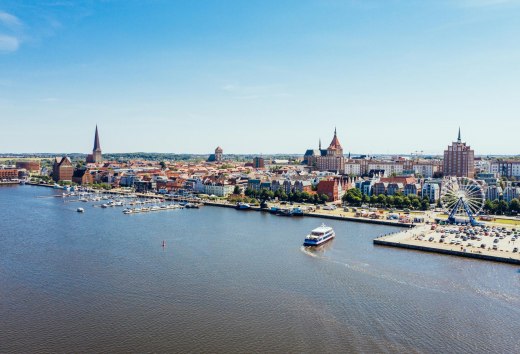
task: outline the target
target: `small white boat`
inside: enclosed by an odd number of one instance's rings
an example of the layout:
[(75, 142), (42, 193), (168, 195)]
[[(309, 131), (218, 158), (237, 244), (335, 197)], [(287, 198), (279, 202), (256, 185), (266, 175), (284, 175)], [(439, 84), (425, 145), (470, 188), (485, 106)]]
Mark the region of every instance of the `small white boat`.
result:
[(79, 213), (83, 213), (84, 211), (84, 209), (80, 207), (79, 209), (78, 207), (76, 211)]
[(240, 202), (236, 204), (236, 208), (240, 210), (246, 210), (251, 209), (251, 205), (247, 203), (241, 202)]

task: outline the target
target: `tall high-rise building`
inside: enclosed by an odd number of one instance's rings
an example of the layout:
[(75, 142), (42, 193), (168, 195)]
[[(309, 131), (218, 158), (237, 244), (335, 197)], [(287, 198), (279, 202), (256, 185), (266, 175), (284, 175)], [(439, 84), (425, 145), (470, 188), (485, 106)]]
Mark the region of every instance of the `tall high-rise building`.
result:
[(94, 143), (92, 154), (87, 155), (87, 163), (98, 163), (102, 162), (102, 151), (100, 145), (97, 125), (96, 124)]
[(458, 140), (455, 142), (444, 151), (443, 172), (445, 176), (467, 177), (472, 178), (474, 177), (474, 150), (469, 146), (462, 142), (461, 137), (460, 129), (459, 127)]

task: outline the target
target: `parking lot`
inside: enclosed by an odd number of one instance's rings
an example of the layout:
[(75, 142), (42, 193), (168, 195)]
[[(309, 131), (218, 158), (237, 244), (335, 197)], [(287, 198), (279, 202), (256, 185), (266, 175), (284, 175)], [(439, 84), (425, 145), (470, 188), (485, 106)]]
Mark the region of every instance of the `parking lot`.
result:
[(451, 225), (447, 226), (431, 226), (429, 232), (423, 231), (414, 233), (413, 239), (427, 243), (439, 244), (443, 244), (453, 249), (458, 249), (462, 251), (470, 251), (481, 250), (501, 252), (518, 253), (520, 244), (520, 229), (491, 226), (477, 227), (467, 226), (458, 226)]

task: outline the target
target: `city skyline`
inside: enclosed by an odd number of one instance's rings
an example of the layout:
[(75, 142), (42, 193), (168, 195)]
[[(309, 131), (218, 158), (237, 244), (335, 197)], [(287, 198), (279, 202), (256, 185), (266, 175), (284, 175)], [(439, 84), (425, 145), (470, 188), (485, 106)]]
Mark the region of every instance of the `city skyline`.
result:
[[(92, 154), (82, 151), (41, 151), (19, 152), (0, 152), (0, 154), (13, 155), (19, 154), (23, 155), (40, 154), (58, 155), (77, 154), (83, 154), (87, 156), (87, 159), (91, 159), (97, 150), (101, 154), (98, 131), (98, 127), (96, 124), (94, 135), (94, 145)], [(397, 156), (414, 156), (418, 157), (425, 156), (434, 156), (442, 158), (443, 153), (427, 153), (422, 150), (417, 150), (407, 153), (379, 153), (367, 154), (362, 152), (352, 151), (345, 151), (341, 156), (350, 156), (354, 157), (363, 155), (370, 156), (388, 156), (392, 155)], [(201, 152), (203, 153), (179, 152), (140, 151), (110, 152), (106, 152), (106, 154), (145, 153), (171, 154), (178, 155), (186, 155), (203, 156), (207, 155), (212, 156), (213, 152), (210, 147), (211, 151)], [(236, 152), (228, 152), (227, 155), (256, 155), (260, 156), (279, 155), (289, 155), (293, 156), (304, 155), (301, 153), (296, 153), (278, 152), (272, 153), (250, 152), (246, 153)], [(452, 143), (466, 143), (466, 141), (462, 139), (461, 129), (459, 126), (457, 138), (452, 141)], [(480, 156), (518, 156), (518, 154), (475, 154), (475, 157)], [(317, 145), (309, 148), (319, 152), (322, 148), (322, 140), (320, 137)], [(337, 138), (337, 128), (335, 128), (331, 145)], [(220, 154), (226, 154), (223, 150), (220, 145), (215, 149), (220, 149)], [(102, 158), (99, 156), (98, 161)], [(311, 150), (306, 150), (306, 153)]]
[(335, 125), (346, 154), (409, 154), (421, 149), (425, 154), (441, 155), (444, 147), (456, 139), (456, 130), (461, 125), (464, 139), (474, 147), (476, 155), (516, 154), (511, 148), (520, 127), (520, 102), (515, 98), (520, 88), (519, 49), (520, 25), (517, 20), (520, 2), (513, 0), (462, 0), (431, 2), (317, 2), (209, 2), (197, 3), (165, 2), (110, 2), (96, 3), (4, 1), (0, 7), (0, 113), (1, 120), (0, 153), (59, 152), (86, 152), (91, 150), (90, 132), (97, 122), (100, 127), (106, 153), (150, 152), (207, 154), (220, 144), (230, 154), (300, 154), (307, 149), (316, 147), (318, 139), (328, 140)]

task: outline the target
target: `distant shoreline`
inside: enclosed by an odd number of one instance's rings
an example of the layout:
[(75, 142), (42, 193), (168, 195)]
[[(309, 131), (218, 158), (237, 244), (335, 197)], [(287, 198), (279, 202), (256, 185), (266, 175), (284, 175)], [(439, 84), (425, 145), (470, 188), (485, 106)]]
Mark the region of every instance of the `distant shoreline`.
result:
[[(410, 224), (405, 224), (391, 221), (356, 217), (333, 215), (329, 215), (317, 212), (310, 212), (303, 215), (302, 217), (310, 217), (328, 219), (332, 220), (347, 221), (388, 226), (404, 228), (412, 228), (416, 225)], [(203, 204), (209, 206), (230, 208), (235, 209), (235, 205), (231, 204), (217, 203), (216, 202), (204, 201)], [(169, 200), (175, 200), (172, 198), (159, 195), (148, 195), (136, 193), (137, 196), (148, 198), (155, 198)], [(109, 194), (123, 195), (126, 193), (108, 190), (96, 190), (99, 192)], [(55, 187), (53, 185), (33, 183), (27, 183), (27, 185), (51, 188)], [(267, 209), (262, 209), (258, 207), (252, 207), (247, 210), (245, 210), (269, 212)], [(294, 216), (292, 217), (298, 218), (298, 216)]]

